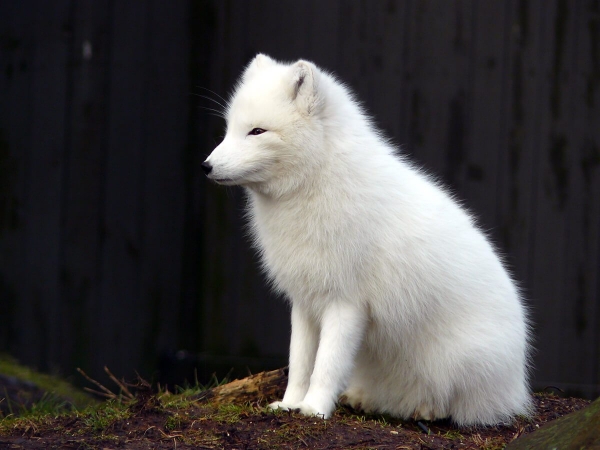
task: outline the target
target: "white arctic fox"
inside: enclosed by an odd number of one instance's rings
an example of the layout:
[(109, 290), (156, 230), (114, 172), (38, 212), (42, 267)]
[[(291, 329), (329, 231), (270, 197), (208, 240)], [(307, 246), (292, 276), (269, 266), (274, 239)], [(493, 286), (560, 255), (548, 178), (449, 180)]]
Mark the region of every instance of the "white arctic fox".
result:
[(531, 402), (528, 390), (528, 324), (519, 292), (487, 239), (468, 214), (437, 183), (397, 155), (360, 108), (350, 92), (332, 76), (306, 60), (286, 65), (259, 54), (247, 67), (226, 110), (227, 130), (224, 140), (201, 165), (209, 178), (223, 185), (241, 185), (248, 191), (251, 228), (266, 270), (275, 286), (290, 299), (292, 323), (288, 386), (282, 401), (271, 404), (270, 408), (297, 409), (304, 414), (330, 417), (339, 399), (366, 411), (387, 413), (402, 418), (440, 419), (449, 417), (459, 425), (493, 425), (530, 412)]

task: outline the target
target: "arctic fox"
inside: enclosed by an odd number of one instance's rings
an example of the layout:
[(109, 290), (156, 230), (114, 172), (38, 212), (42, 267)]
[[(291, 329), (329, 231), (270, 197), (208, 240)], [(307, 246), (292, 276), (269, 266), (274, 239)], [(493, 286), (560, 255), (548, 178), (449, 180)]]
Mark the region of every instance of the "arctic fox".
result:
[(240, 185), (247, 189), (251, 231), (272, 284), (290, 300), (292, 321), (288, 385), (283, 399), (269, 406), (329, 418), (338, 400), (365, 411), (386, 413), (402, 418), (434, 419), (451, 418), (457, 425), (489, 425), (511, 420), (516, 415), (528, 415), (532, 409), (528, 385), (528, 322), (520, 294), (488, 240), (476, 226), (472, 217), (437, 183), (395, 153), (395, 149), (380, 134), (344, 85), (312, 63), (302, 60), (287, 65), (260, 54), (246, 68), (225, 111), (227, 130), (224, 140), (201, 165), (209, 178), (222, 185)]

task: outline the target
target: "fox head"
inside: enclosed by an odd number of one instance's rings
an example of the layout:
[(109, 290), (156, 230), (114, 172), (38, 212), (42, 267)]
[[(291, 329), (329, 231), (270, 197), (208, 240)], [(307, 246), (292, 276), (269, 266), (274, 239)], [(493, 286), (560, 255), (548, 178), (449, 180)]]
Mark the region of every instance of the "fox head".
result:
[(228, 104), (225, 114), (227, 124), (225, 138), (201, 165), (209, 179), (223, 185), (241, 185), (260, 192), (274, 194), (288, 190), (302, 183), (303, 179), (320, 163), (316, 150), (322, 141), (323, 128), (319, 117), (323, 108), (323, 99), (320, 88), (320, 82), (323, 75), (314, 64), (301, 60), (291, 64), (279, 63), (265, 55), (259, 53), (246, 68)]

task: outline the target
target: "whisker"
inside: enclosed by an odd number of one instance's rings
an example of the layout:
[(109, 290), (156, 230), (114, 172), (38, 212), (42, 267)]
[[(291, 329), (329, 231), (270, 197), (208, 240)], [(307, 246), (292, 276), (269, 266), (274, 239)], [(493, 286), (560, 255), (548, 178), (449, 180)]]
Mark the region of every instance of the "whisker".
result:
[(226, 106), (221, 103), (213, 98), (210, 97), (202, 94), (192, 93), (190, 94), (192, 95), (206, 99), (211, 101), (215, 103), (220, 106), (223, 110), (227, 109)]
[(226, 120), (223, 117), (217, 114), (211, 113), (206, 113), (206, 115), (210, 115), (211, 116), (216, 117), (222, 120)]
[(200, 86), (196, 86), (197, 88), (202, 89), (216, 96), (222, 101), (226, 104), (230, 103), (229, 102), (217, 93), (207, 88)]
[(216, 109), (202, 106), (199, 106), (199, 108), (210, 112), (212, 114), (210, 115), (214, 115), (217, 117), (221, 117), (219, 118), (225, 119), (225, 116), (223, 112)]

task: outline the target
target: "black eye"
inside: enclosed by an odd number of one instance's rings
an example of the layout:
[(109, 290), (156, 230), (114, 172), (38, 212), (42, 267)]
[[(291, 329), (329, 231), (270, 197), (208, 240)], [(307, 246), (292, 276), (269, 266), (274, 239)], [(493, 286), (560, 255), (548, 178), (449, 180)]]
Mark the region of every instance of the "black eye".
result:
[(266, 132), (266, 130), (259, 128), (254, 128), (247, 134), (250, 135), (259, 135), (265, 132)]

